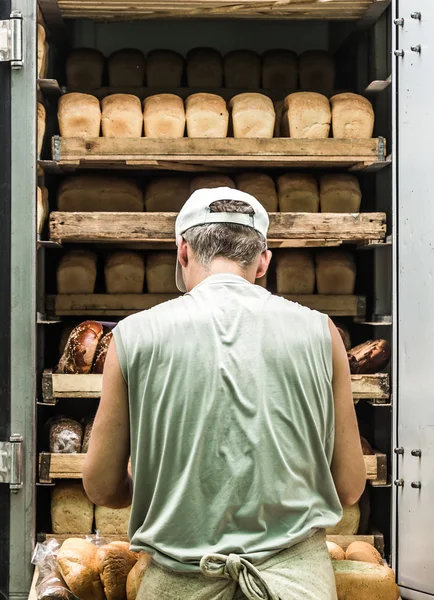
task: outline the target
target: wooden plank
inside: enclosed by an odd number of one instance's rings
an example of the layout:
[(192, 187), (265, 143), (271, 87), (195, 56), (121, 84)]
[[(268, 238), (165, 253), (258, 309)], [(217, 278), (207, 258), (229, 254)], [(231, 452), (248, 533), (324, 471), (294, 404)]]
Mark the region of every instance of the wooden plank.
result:
[[(50, 217), (50, 239), (54, 242), (107, 243), (174, 242), (175, 213), (109, 213), (73, 212), (51, 212)], [(324, 240), (337, 240), (355, 243), (384, 239), (386, 232), (386, 213), (360, 213), (355, 215), (340, 213), (270, 213), (270, 225), (268, 237), (270, 242), (280, 243), (286, 240), (317, 240), (317, 246), (324, 245)]]
[[(43, 483), (48, 483), (56, 479), (82, 479), (82, 468), (86, 454), (65, 454), (41, 453), (39, 456), (39, 480)], [(365, 463), (368, 481), (373, 481), (377, 479), (377, 475), (384, 476), (384, 466), (387, 460), (386, 455), (379, 453), (372, 455), (364, 456)]]
[[(127, 316), (136, 312), (148, 309), (161, 303), (177, 298), (179, 294), (61, 294), (47, 297), (47, 314), (58, 316)], [(283, 295), (287, 299), (292, 301), (335, 317), (349, 316), (363, 318), (366, 311), (366, 300), (364, 296), (341, 295)]]
[(28, 600), (37, 600), (38, 596), (37, 592), (36, 591), (36, 585), (38, 580), (39, 574), (39, 572), (38, 567), (35, 567), (33, 574), (31, 586), (28, 598)]

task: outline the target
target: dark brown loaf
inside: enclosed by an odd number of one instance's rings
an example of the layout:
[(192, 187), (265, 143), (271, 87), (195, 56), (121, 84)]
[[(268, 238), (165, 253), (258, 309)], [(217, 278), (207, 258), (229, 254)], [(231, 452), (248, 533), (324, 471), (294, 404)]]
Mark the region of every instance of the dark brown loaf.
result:
[(71, 333), (66, 344), (66, 346), (57, 368), (57, 373), (72, 374), (85, 374), (90, 373), (94, 359), (98, 344), (103, 334), (103, 326), (99, 323), (95, 321), (85, 321), (76, 327)]
[(84, 430), (82, 446), (81, 451), (83, 453), (87, 453), (88, 451), (91, 434), (94, 421), (94, 417), (86, 421), (84, 426)]
[(49, 439), (50, 443), (50, 453), (80, 453), (83, 434), (83, 430), (81, 424), (73, 419), (60, 417), (52, 421), (50, 425)]
[(391, 355), (391, 351), (389, 343), (385, 340), (370, 340), (351, 349), (347, 354), (350, 367), (351, 374), (373, 374), (382, 370), (388, 365)]
[(97, 374), (102, 374), (109, 346), (113, 336), (112, 332), (109, 332), (101, 338), (100, 342), (99, 342), (95, 356), (94, 364), (92, 369), (92, 373)]
[(41, 581), (37, 588), (37, 600), (71, 600), (72, 596), (58, 569), (55, 569)]

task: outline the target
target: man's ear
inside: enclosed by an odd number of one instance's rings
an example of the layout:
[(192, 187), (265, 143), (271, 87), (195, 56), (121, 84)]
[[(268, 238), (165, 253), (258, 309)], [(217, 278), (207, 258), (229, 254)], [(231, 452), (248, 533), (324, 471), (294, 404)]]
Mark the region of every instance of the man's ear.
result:
[(187, 267), (188, 263), (188, 245), (187, 243), (182, 236), (179, 236), (177, 241), (178, 243), (178, 260), (183, 268)]
[(272, 252), (269, 250), (267, 250), (261, 253), (256, 273), (256, 279), (258, 279), (265, 275), (267, 271), (272, 257)]

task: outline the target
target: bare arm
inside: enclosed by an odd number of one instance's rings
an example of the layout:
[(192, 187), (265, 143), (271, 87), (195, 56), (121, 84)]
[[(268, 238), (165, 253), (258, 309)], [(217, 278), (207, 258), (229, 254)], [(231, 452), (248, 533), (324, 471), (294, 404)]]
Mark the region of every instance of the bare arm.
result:
[(94, 422), (88, 451), (83, 468), (83, 484), (86, 492), (91, 501), (98, 505), (114, 508), (123, 508), (129, 506), (132, 500), (132, 483), (128, 467), (130, 452), (129, 408), (128, 403), (128, 390), (119, 365), (115, 343), (113, 339), (109, 347), (103, 373), (103, 389), (99, 407)]
[(354, 504), (358, 501), (366, 485), (366, 471), (361, 446), (360, 438), (352, 394), (351, 380), (347, 356), (341, 337), (334, 324), (329, 319), (329, 326), (332, 339), (333, 373), (333, 381), (332, 379), (335, 413), (335, 443), (331, 469), (336, 488), (342, 505), (347, 506)]

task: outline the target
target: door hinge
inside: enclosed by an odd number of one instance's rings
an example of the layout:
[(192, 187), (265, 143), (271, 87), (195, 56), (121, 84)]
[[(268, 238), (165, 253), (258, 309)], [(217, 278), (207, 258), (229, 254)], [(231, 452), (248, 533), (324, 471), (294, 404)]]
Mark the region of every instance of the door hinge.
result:
[(17, 434), (13, 434), (8, 442), (0, 442), (0, 484), (2, 483), (9, 484), (10, 490), (14, 492), (18, 491), (23, 487), (22, 470), (22, 451), (23, 437)]
[(22, 14), (16, 10), (11, 13), (10, 19), (6, 20), (0, 20), (0, 62), (11, 62), (11, 69), (20, 69), (23, 65), (23, 52), (22, 29)]

